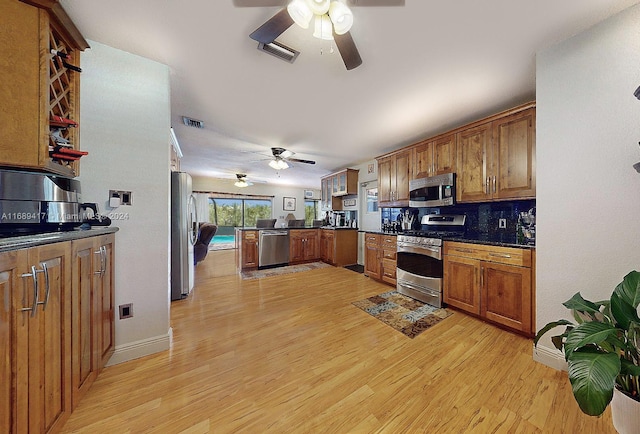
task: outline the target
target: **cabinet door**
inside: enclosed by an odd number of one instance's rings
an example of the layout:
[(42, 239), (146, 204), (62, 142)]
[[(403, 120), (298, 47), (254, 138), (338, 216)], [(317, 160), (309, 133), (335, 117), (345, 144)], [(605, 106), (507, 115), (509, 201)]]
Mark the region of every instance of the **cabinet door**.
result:
[(258, 266), (258, 231), (242, 231), (241, 258), (242, 268), (252, 268)]
[(338, 189), (337, 194), (338, 194), (342, 195), (347, 194), (347, 173), (346, 171), (341, 173), (335, 176), (338, 178)]
[(433, 149), (432, 142), (424, 142), (417, 145), (413, 150), (413, 168), (412, 179), (424, 178), (432, 175), (433, 167)]
[(365, 236), (364, 265), (364, 274), (375, 279), (381, 279), (381, 262), (379, 241), (379, 237), (375, 234), (367, 233)]
[(483, 201), (491, 198), (489, 187), (489, 174), (491, 170), (490, 164), (491, 142), (491, 124), (489, 123), (480, 126), (459, 132), (456, 137), (457, 159), (457, 201), (462, 202)]
[(301, 231), (291, 231), (290, 237), (289, 262), (298, 262), (304, 260), (304, 238), (300, 232)]
[(398, 203), (398, 206), (407, 206), (409, 199), (409, 181), (411, 170), (411, 151), (403, 151), (395, 155), (395, 191), (393, 201)]
[(393, 173), (393, 186), (392, 183), (392, 158), (384, 158), (378, 160), (378, 198), (379, 206), (383, 206), (391, 202), (391, 194), (392, 188), (395, 188), (395, 173)]
[[(23, 289), (27, 289), (23, 284), (21, 274), (26, 262), (26, 250), (19, 250), (4, 253), (0, 253), (0, 361), (0, 425), (0, 432), (4, 433), (19, 432), (27, 432), (26, 424), (28, 420), (28, 396), (24, 387), (17, 388), (17, 384), (24, 384), (28, 377), (26, 369), (28, 365), (28, 340), (21, 340), (22, 333), (12, 333), (12, 329), (16, 328), (20, 331), (20, 325), (27, 321), (30, 311), (19, 312), (20, 309), (32, 307), (31, 291), (23, 294)], [(18, 410), (16, 421), (13, 416), (14, 409)], [(16, 376), (12, 378), (12, 370), (16, 371)]]
[(486, 262), (482, 262), (482, 278), (481, 296), (482, 300), (481, 315), (489, 320), (529, 334), (532, 332), (531, 311), (532, 307), (531, 292), (531, 269), (527, 268)]
[(445, 255), (444, 258), (444, 285), (443, 296), (444, 302), (450, 305), (475, 314), (480, 314), (480, 293), (479, 289), (480, 269), (480, 262), (476, 260)]
[(71, 321), (71, 278), (70, 243), (56, 243), (29, 249), (28, 262), (44, 272), (37, 274), (40, 290), (37, 313), (29, 318), (29, 432), (47, 432), (59, 429), (69, 416), (71, 411), (71, 337), (69, 332)]
[(95, 264), (93, 274), (95, 281), (94, 298), (96, 303), (95, 309), (98, 314), (96, 326), (97, 330), (97, 355), (98, 369), (101, 370), (106, 364), (114, 353), (115, 347), (115, 294), (114, 279), (115, 235), (111, 234), (103, 236), (98, 239), (98, 249), (94, 251), (93, 259)]
[(436, 175), (446, 173), (455, 172), (456, 168), (456, 152), (455, 135), (447, 135), (449, 136), (442, 137), (433, 142), (433, 175)]
[(326, 257), (326, 262), (330, 264), (335, 265), (336, 261), (336, 255), (335, 234), (333, 231), (328, 231), (326, 239), (327, 249), (326, 253), (327, 259)]
[(34, 7), (18, 1), (2, 1), (0, 5), (0, 36), (3, 42), (0, 52), (3, 58), (12, 62), (0, 62), (0, 75), (5, 83), (12, 83), (0, 87), (0, 98), (2, 102), (0, 109), (0, 164), (9, 166), (28, 167), (39, 167), (43, 145), (48, 145), (48, 127), (45, 113), (48, 109), (45, 103), (47, 73), (48, 65), (40, 60), (40, 53), (50, 53), (46, 46), (47, 39), (39, 37), (41, 33), (49, 24), (45, 13)]
[(97, 312), (94, 307), (92, 294), (93, 290), (94, 254), (96, 249), (94, 237), (72, 241), (72, 327), (71, 331), (72, 337), (72, 407), (76, 407), (97, 376), (97, 370), (98, 366), (96, 350), (96, 343), (97, 335), (95, 325)]
[(493, 122), (494, 164), (492, 182), (493, 197), (498, 199), (535, 197), (536, 192), (535, 179), (535, 109), (529, 109), (524, 111)]
[(305, 243), (304, 260), (315, 260), (320, 257), (318, 244), (319, 239), (317, 230), (313, 231), (310, 231), (306, 233), (305, 239)]

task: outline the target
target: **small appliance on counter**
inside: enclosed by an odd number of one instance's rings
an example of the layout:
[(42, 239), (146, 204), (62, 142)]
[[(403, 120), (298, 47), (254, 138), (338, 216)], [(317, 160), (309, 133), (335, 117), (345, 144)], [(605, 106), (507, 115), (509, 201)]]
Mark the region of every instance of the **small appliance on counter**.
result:
[(51, 174), (0, 169), (0, 234), (7, 236), (23, 235), (56, 231), (71, 230), (82, 224), (83, 219), (80, 181), (73, 179)]
[(535, 245), (536, 222), (535, 215), (535, 207), (530, 209), (526, 212), (521, 212), (518, 214), (517, 233), (517, 240), (519, 244), (528, 245)]

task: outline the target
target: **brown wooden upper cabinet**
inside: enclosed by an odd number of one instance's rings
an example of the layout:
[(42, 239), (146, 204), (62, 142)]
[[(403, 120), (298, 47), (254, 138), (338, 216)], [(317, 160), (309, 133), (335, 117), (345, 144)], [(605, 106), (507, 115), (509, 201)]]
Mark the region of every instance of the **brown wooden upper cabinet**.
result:
[(526, 198), (535, 198), (535, 108), (529, 108), (459, 131), (456, 135), (457, 161), (457, 202), (466, 202)]
[[(0, 87), (0, 165), (10, 167), (39, 169), (67, 176), (78, 176), (79, 162), (57, 157), (55, 140), (51, 137), (50, 116), (58, 116), (79, 122), (79, 101), (80, 73), (66, 66), (60, 57), (52, 55), (52, 50), (68, 54), (65, 63), (78, 67), (80, 59), (79, 51), (89, 47), (57, 1), (32, 0), (28, 1), (2, 0), (0, 4), (0, 39), (4, 42), (0, 47), (0, 57), (11, 61), (0, 62), (0, 75), (6, 85)], [(79, 128), (65, 128), (59, 134), (74, 150), (79, 148)]]
[(327, 176), (321, 179), (321, 210), (342, 210), (342, 204), (340, 200), (335, 198), (343, 196), (358, 194), (358, 174), (359, 170), (355, 169), (346, 169)]
[(456, 168), (456, 143), (454, 134), (443, 136), (420, 143), (413, 148), (413, 169), (411, 179), (415, 179), (438, 175), (444, 173), (455, 172)]
[(412, 149), (408, 148), (377, 159), (378, 169), (378, 202), (380, 207), (399, 207), (408, 206), (409, 198), (409, 177), (412, 169), (411, 160)]

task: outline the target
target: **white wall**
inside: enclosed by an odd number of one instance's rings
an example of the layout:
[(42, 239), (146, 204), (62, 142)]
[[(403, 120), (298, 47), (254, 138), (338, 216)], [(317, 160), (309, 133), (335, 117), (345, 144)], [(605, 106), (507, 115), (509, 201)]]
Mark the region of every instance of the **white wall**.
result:
[[(305, 219), (304, 198), (304, 189), (291, 187), (287, 187), (268, 184), (256, 183), (251, 186), (243, 188), (234, 187), (234, 180), (202, 177), (193, 176), (192, 186), (194, 191), (226, 193), (245, 195), (258, 195), (273, 196), (272, 218), (286, 217), (290, 213), (294, 214), (296, 219)], [(284, 197), (292, 197), (296, 199), (295, 211), (285, 211), (283, 208), (283, 201)], [(314, 190), (314, 200), (320, 197), (320, 190)]]
[[(102, 212), (122, 213), (124, 218), (112, 222), (121, 229), (116, 234), (115, 279), (115, 305), (133, 303), (133, 318), (120, 320), (116, 311), (116, 352), (109, 363), (113, 364), (169, 348), (169, 232), (169, 202), (170, 192), (169, 157), (170, 101), (169, 71), (167, 66), (91, 41), (91, 48), (82, 54), (80, 141), (81, 149), (89, 151), (89, 156), (83, 157), (80, 170), (84, 202), (97, 202)], [(107, 206), (109, 189), (125, 190), (133, 192), (133, 205), (110, 210)]]
[[(568, 311), (560, 304), (579, 291), (588, 299), (599, 300), (608, 298), (611, 291), (629, 270), (640, 269), (640, 176), (631, 166), (640, 160), (640, 102), (632, 95), (640, 83), (640, 6), (634, 6), (581, 34), (537, 55), (537, 330), (550, 321), (562, 318), (571, 319)], [(535, 358), (556, 367), (557, 358), (549, 339), (543, 341)]]

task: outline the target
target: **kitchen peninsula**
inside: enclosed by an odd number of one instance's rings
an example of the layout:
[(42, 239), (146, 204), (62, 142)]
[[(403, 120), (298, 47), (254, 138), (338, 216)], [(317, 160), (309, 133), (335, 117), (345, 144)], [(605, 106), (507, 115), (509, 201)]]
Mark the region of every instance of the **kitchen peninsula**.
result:
[(320, 260), (331, 265), (340, 267), (357, 263), (357, 228), (324, 226), (319, 228), (306, 227), (275, 229), (241, 228), (236, 228), (236, 264), (238, 271), (258, 268), (260, 261), (259, 252), (260, 232), (265, 230), (274, 231), (287, 231), (289, 236), (289, 241), (286, 247), (288, 251), (288, 261), (282, 265), (290, 265)]

